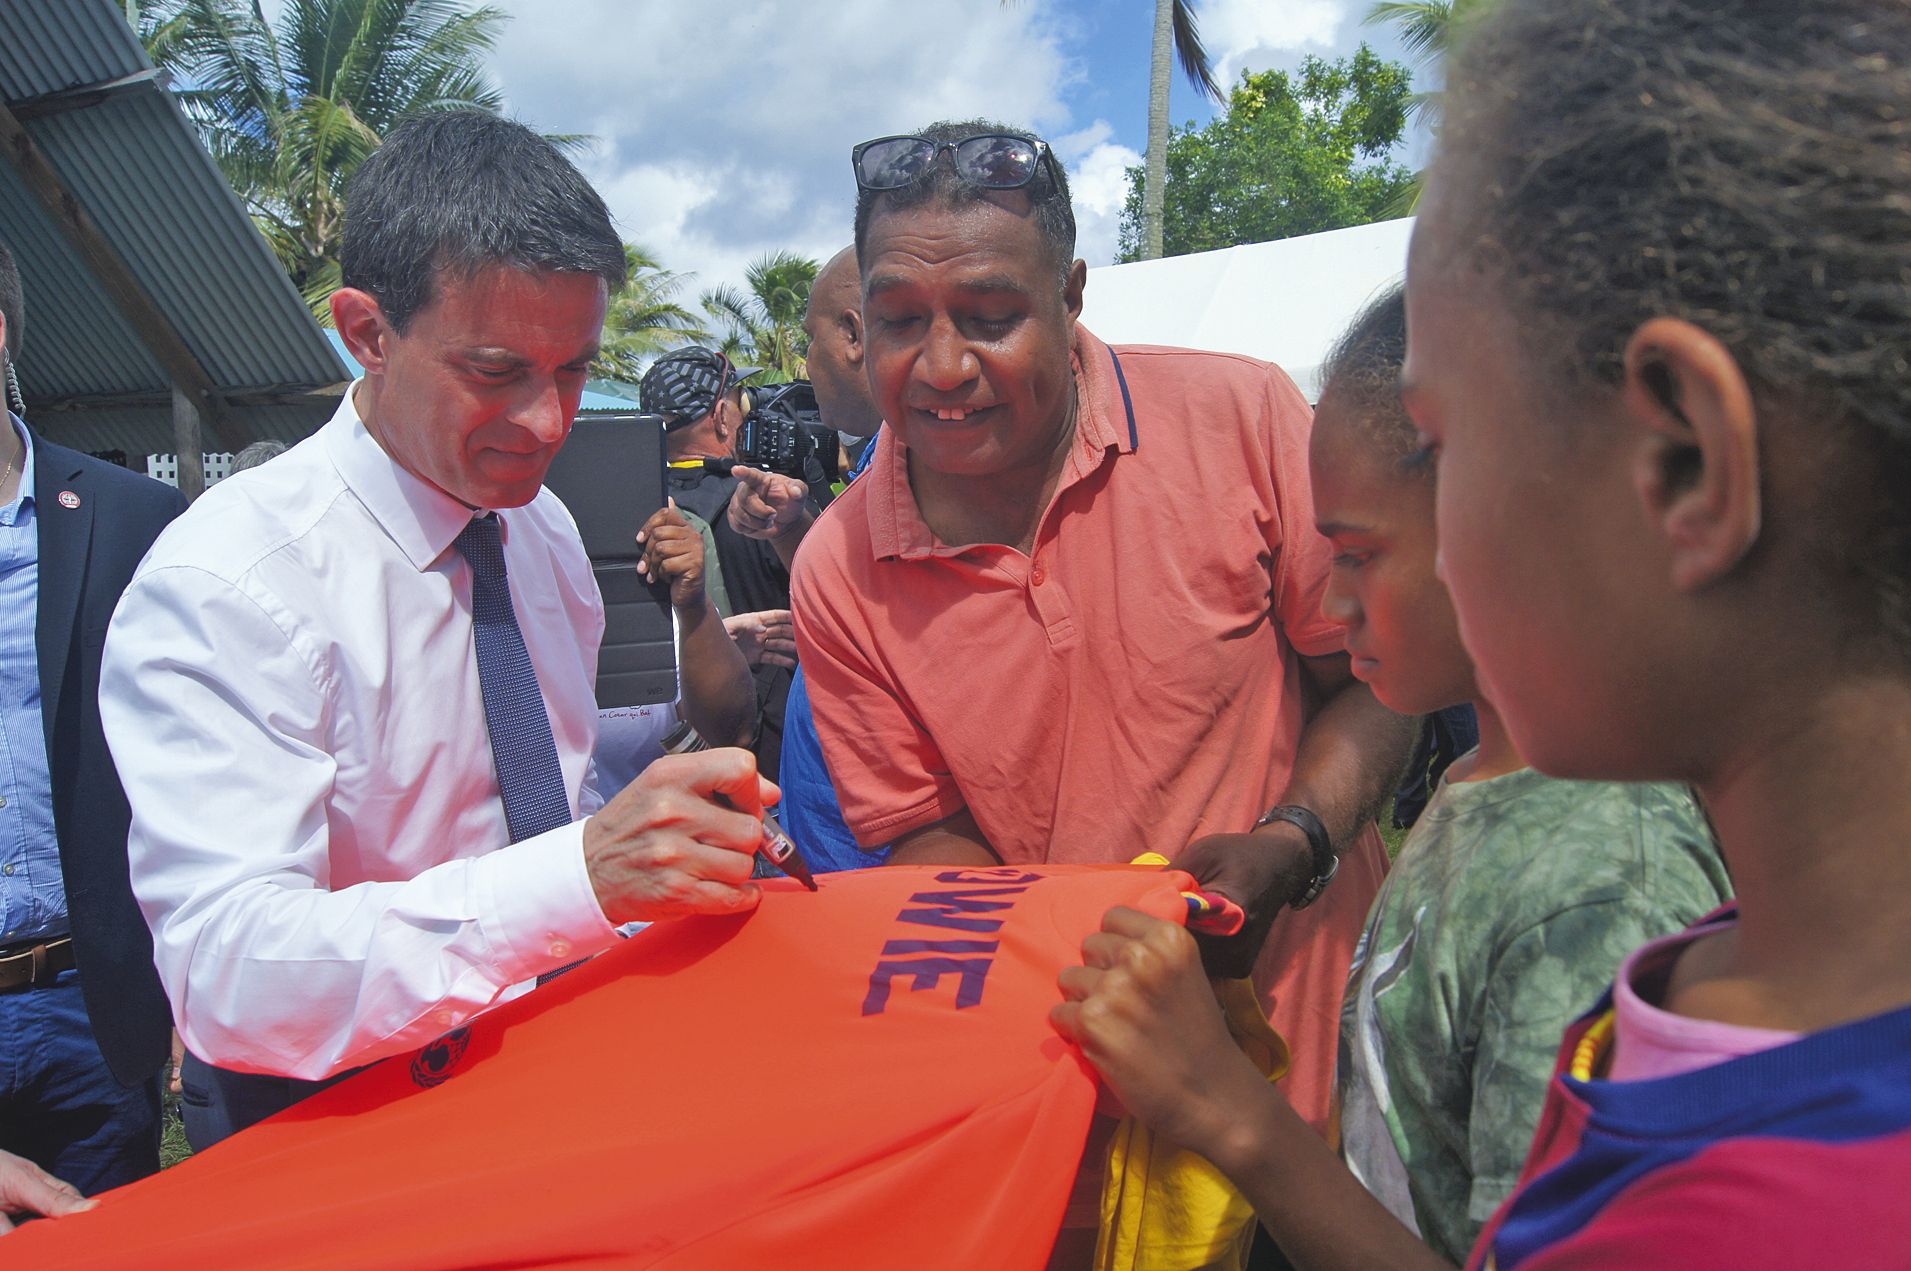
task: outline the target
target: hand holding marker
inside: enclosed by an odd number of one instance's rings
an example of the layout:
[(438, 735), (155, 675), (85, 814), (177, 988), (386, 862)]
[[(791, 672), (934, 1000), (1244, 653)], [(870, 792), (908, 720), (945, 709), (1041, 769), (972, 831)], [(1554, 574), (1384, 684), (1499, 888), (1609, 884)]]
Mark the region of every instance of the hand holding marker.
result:
[[(812, 873), (791, 839), (767, 808), (763, 813), (764, 837), (757, 854), (813, 892), (819, 890)], [(661, 746), (666, 754), (690, 753), (709, 749), (708, 744), (688, 722), (680, 722), (664, 740)]]

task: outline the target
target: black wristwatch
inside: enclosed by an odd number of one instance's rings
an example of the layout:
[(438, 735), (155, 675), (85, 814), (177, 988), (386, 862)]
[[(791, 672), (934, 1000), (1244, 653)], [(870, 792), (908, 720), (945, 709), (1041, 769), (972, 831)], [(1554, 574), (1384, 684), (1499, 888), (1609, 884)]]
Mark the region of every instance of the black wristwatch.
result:
[(1285, 822), (1296, 826), (1304, 832), (1310, 845), (1312, 877), (1301, 895), (1289, 902), (1289, 909), (1304, 909), (1318, 899), (1337, 874), (1339, 860), (1326, 827), (1314, 812), (1302, 806), (1282, 804), (1269, 809), (1255, 824), (1255, 829), (1277, 822)]

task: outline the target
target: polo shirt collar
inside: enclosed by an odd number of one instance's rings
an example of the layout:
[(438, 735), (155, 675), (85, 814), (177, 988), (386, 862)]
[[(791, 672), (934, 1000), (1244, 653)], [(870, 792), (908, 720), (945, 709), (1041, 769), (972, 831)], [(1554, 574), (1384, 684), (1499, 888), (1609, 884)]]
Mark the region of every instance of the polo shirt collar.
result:
[(369, 432), (356, 409), (355, 395), (363, 379), (353, 381), (324, 432), (327, 451), (345, 484), (420, 572), (430, 567), (446, 550), (475, 515), (474, 510), (398, 464)]
[[(1132, 452), (1137, 446), (1111, 348), (1077, 322), (1070, 358), (1077, 392), (1077, 415), (1070, 457), (1055, 497), (1087, 476), (1114, 455)], [(873, 554), (878, 558), (895, 557), (914, 559), (940, 555), (954, 555), (967, 550), (939, 542), (923, 520), (908, 478), (906, 448), (896, 426), (883, 426), (875, 444), (882, 450), (864, 479), (872, 484), (867, 509)]]
[(1115, 356), (1110, 346), (1077, 323), (1073, 355), (1078, 395), (1077, 453), (1095, 457), (1096, 467), (1105, 452), (1130, 453), (1136, 448), (1138, 437), (1129, 427), (1129, 410), (1116, 367)]

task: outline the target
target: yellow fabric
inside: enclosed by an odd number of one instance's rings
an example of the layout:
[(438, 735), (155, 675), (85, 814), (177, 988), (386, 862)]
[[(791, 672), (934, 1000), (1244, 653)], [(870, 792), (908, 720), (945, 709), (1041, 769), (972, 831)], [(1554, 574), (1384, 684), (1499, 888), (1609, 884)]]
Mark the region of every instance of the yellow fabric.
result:
[[(1205, 1158), (1162, 1141), (1132, 1116), (1119, 1123), (1111, 1144), (1101, 1203), (1101, 1220), (1093, 1266), (1096, 1271), (1237, 1271), (1245, 1266), (1255, 1227), (1252, 1205)], [(1214, 988), (1232, 1037), (1270, 1082), (1285, 1074), (1289, 1058), (1287, 1045), (1266, 1019), (1250, 980), (1215, 981)], [(1167, 865), (1166, 858), (1148, 852), (1133, 863)]]
[(1616, 1025), (1616, 1011), (1608, 1008), (1584, 1033), (1576, 1047), (1569, 1071), (1573, 1079), (1584, 1082), (1592, 1080), (1596, 1072), (1607, 1056), (1610, 1041)]

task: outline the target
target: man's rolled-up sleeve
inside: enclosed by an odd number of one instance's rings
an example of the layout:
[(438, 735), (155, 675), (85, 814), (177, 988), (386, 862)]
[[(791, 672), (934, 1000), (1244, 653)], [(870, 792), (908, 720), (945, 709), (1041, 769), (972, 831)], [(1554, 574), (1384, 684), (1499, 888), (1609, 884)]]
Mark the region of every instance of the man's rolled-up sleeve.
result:
[(847, 578), (833, 568), (819, 542), (798, 557), (792, 604), (799, 652), (807, 681), (813, 717), (846, 822), (861, 848), (871, 851), (962, 810), (966, 803), (935, 741), (909, 704), (906, 692), (883, 658), (875, 635), (858, 610), (860, 598)]
[(541, 972), (609, 946), (615, 935), (595, 899), (582, 857), (582, 822), (471, 858), (443, 862), (406, 879), (332, 887), (333, 836), (334, 735), (352, 723), (336, 719), (324, 656), (257, 601), (215, 576), (184, 566), (144, 572), (125, 592), (108, 634), (101, 683), (101, 717), (133, 815), (128, 850), (133, 888), (154, 936), (155, 960), (186, 1044), (203, 1059), (224, 1067), (311, 1079), (422, 1045)]

